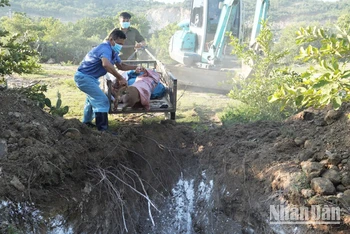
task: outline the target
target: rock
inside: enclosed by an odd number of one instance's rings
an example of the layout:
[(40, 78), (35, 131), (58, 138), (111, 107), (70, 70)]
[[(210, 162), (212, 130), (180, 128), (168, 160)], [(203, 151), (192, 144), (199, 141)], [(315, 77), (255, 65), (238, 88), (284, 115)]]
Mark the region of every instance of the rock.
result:
[(328, 164), (328, 160), (326, 159), (322, 160), (319, 162), (319, 163), (323, 165), (324, 166), (326, 166)]
[(83, 190), (84, 193), (89, 194), (90, 194), (91, 190), (92, 192), (92, 187), (91, 183), (87, 182), (86, 181), (85, 186)]
[(313, 178), (311, 181), (311, 187), (317, 194), (324, 195), (330, 195), (334, 194), (336, 190), (333, 184), (329, 179), (325, 178), (317, 177), (318, 178)]
[(350, 189), (346, 189), (348, 190), (344, 191), (344, 195), (349, 196), (350, 196)]
[(11, 186), (12, 185), (18, 190), (23, 192), (25, 190), (25, 186), (19, 181), (18, 177), (14, 176), (13, 177), (13, 178), (10, 182)]
[(8, 144), (13, 144), (17, 143), (17, 138), (12, 138), (12, 137), (8, 139)]
[(294, 140), (295, 144), (298, 146), (299, 146), (303, 145), (306, 140), (304, 137), (296, 137)]
[(275, 143), (273, 147), (277, 152), (284, 152), (289, 151), (295, 147), (296, 146), (294, 141), (290, 139), (283, 139), (280, 141)]
[(332, 183), (336, 185), (340, 183), (341, 179), (341, 177), (339, 172), (335, 170), (330, 169), (326, 171), (322, 174), (323, 179), (324, 178), (325, 178), (329, 179)]
[(327, 125), (327, 122), (323, 119), (325, 118), (319, 117), (315, 117), (314, 120), (315, 125), (318, 126), (323, 126)]
[(17, 112), (9, 112), (8, 115), (12, 117), (13, 116), (17, 118), (21, 117), (23, 115), (21, 113)]
[(337, 110), (328, 110), (328, 111), (325, 116), (324, 119), (324, 120), (328, 125), (331, 124), (341, 117), (342, 113), (341, 111)]
[(324, 169), (324, 166), (321, 164), (317, 162), (316, 162), (305, 161), (301, 163), (301, 165), (302, 169), (308, 178), (311, 179), (317, 177), (321, 174)]
[(346, 159), (349, 158), (349, 154), (347, 153), (343, 153), (341, 156), (342, 159)]
[(7, 156), (8, 150), (7, 143), (5, 139), (0, 139), (0, 159), (1, 159)]
[(10, 130), (5, 130), (2, 134), (3, 137), (7, 139), (9, 139), (10, 137), (14, 137), (12, 138), (16, 137), (16, 136), (15, 132), (14, 132)]
[(67, 121), (62, 117), (56, 117), (53, 124), (54, 127), (59, 128), (64, 125), (64, 123)]
[(302, 194), (304, 198), (309, 198), (315, 195), (315, 192), (311, 189), (303, 189), (301, 190), (301, 194)]
[(340, 184), (338, 186), (337, 184), (336, 190), (340, 192), (344, 192), (346, 189), (346, 187), (344, 185)]
[(39, 132), (40, 131), (42, 135), (45, 135), (49, 134), (49, 130), (44, 126), (43, 125), (39, 125), (38, 128)]
[(344, 170), (350, 172), (350, 160), (348, 160), (346, 164), (343, 166)]
[(346, 187), (350, 186), (350, 177), (348, 173), (343, 173), (342, 176), (341, 183)]
[(343, 221), (344, 225), (350, 226), (350, 215), (349, 214), (345, 214), (343, 217)]
[(280, 134), (280, 133), (276, 131), (274, 131), (270, 132), (267, 136), (269, 138), (277, 138)]
[(292, 158), (295, 164), (299, 164), (301, 161), (298, 157), (294, 157)]
[(329, 169), (337, 171), (339, 171), (339, 168), (338, 167), (334, 165), (330, 165), (329, 168)]
[(314, 144), (311, 140), (306, 140), (304, 143), (304, 148), (313, 148)]
[(328, 157), (328, 163), (332, 164), (333, 165), (338, 165), (341, 161), (342, 160), (340, 156), (338, 155), (340, 154), (335, 153), (331, 153), (331, 152), (326, 150), (326, 154)]
[(312, 158), (315, 152), (311, 150), (305, 150), (307, 151), (303, 151), (299, 153), (298, 157), (300, 160), (301, 161), (306, 161), (311, 158)]
[(344, 195), (345, 194), (341, 192), (337, 194), (337, 198), (342, 198)]
[(316, 155), (316, 157), (315, 157), (317, 161), (321, 161), (326, 159), (329, 157), (327, 155), (322, 152), (318, 152)]
[(345, 204), (350, 204), (350, 189), (349, 189), (345, 191), (344, 191), (343, 195), (341, 199), (343, 200)]
[(19, 147), (24, 147), (33, 145), (33, 143), (31, 139), (27, 138), (20, 138), (18, 142)]

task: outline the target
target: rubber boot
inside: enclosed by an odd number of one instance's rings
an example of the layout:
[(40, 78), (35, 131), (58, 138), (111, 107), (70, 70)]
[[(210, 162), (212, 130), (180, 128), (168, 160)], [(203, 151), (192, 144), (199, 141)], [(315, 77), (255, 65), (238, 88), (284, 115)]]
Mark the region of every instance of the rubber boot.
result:
[(101, 131), (106, 131), (108, 128), (108, 113), (104, 112), (95, 112), (96, 125), (98, 130)]

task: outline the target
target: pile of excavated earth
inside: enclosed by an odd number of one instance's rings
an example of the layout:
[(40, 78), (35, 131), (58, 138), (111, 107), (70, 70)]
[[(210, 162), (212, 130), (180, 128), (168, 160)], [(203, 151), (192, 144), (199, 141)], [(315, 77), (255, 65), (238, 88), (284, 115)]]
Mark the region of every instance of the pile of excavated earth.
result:
[[(118, 136), (99, 132), (84, 125), (79, 120), (55, 117), (38, 107), (35, 103), (14, 90), (1, 90), (0, 95), (0, 168), (0, 233), (9, 233), (13, 231), (31, 233), (59, 233), (59, 227), (66, 233), (266, 233), (346, 233), (350, 228), (350, 148), (349, 105), (344, 104), (340, 110), (306, 110), (282, 122), (260, 122), (217, 127), (209, 130), (195, 131), (191, 126), (167, 120), (156, 123), (137, 125), (125, 125), (117, 129)], [(275, 209), (271, 214), (271, 207), (290, 207), (318, 207), (334, 209), (337, 213), (331, 224), (325, 224), (311, 220), (306, 224), (274, 224), (270, 217), (281, 211)]]

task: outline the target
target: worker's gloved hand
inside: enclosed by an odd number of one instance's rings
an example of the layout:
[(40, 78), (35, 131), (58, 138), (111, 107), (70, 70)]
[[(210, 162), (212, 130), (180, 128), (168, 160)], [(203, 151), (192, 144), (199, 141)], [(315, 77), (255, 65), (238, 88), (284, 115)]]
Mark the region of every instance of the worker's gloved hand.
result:
[(146, 43), (142, 42), (144, 43), (136, 43), (136, 45), (134, 47), (135, 50), (141, 50), (142, 49), (143, 50), (147, 48), (147, 47)]

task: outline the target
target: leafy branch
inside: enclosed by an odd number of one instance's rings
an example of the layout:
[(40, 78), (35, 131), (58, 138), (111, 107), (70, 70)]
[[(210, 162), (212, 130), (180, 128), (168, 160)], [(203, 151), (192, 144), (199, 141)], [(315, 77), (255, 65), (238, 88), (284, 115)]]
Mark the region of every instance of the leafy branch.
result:
[(319, 41), (321, 45), (319, 48), (310, 45), (306, 48), (301, 47), (298, 59), (305, 62), (309, 61), (313, 63), (306, 71), (301, 74), (301, 81), (291, 85), (285, 84), (281, 85), (277, 91), (269, 98), (269, 102), (282, 102), (284, 107), (289, 103), (297, 106), (300, 108), (313, 107), (320, 108), (329, 105), (336, 109), (340, 107), (342, 103), (350, 100), (350, 69), (346, 66), (350, 55), (350, 35), (348, 31), (336, 26), (338, 34), (335, 34), (321, 28), (313, 27), (300, 28), (297, 34), (297, 43)]

